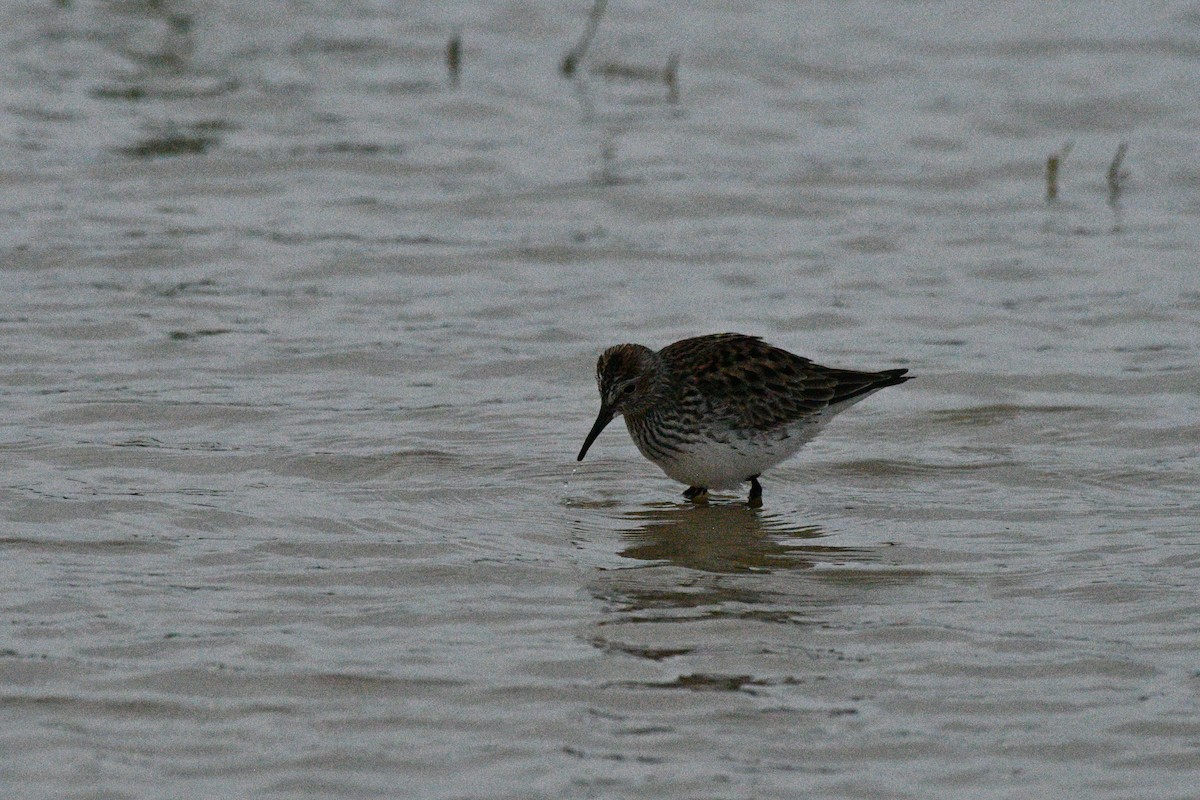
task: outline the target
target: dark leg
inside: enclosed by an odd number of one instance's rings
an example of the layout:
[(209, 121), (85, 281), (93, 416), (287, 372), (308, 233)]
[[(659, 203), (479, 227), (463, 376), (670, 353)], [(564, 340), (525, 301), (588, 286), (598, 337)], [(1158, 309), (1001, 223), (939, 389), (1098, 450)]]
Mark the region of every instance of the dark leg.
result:
[(693, 500), (707, 493), (707, 487), (690, 487), (682, 493), (684, 497), (689, 500)]
[(762, 492), (762, 488), (758, 481), (758, 475), (754, 475), (749, 478), (751, 485), (748, 501), (752, 503), (758, 502), (761, 503)]

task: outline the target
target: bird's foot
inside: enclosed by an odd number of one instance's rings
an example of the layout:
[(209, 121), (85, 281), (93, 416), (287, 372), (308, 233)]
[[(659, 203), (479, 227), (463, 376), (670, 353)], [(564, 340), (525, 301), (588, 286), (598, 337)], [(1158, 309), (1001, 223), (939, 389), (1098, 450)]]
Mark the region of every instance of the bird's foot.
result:
[(696, 487), (694, 486), (687, 489), (683, 492), (683, 497), (688, 500), (695, 500), (707, 494), (708, 490), (707, 487)]

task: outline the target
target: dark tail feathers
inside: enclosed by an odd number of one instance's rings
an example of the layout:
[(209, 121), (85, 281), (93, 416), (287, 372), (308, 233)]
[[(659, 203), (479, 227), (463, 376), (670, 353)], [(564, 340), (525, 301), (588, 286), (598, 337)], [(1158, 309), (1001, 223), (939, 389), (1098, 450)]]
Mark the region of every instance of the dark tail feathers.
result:
[(880, 389), (899, 384), (909, 380), (916, 376), (907, 375), (908, 369), (900, 368), (873, 373), (851, 373), (835, 388), (835, 395), (828, 401), (831, 406), (871, 393)]

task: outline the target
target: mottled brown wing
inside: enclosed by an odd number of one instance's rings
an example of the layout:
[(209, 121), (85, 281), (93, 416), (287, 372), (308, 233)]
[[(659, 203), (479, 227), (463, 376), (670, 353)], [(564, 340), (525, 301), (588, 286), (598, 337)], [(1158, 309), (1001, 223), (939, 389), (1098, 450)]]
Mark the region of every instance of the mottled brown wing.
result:
[(739, 427), (768, 430), (787, 425), (829, 407), (886, 386), (905, 381), (903, 369), (880, 372), (864, 372), (829, 368), (765, 343), (760, 338), (730, 333), (681, 340), (663, 349), (662, 356), (674, 367), (680, 370), (680, 379), (700, 396), (712, 413), (727, 417)]

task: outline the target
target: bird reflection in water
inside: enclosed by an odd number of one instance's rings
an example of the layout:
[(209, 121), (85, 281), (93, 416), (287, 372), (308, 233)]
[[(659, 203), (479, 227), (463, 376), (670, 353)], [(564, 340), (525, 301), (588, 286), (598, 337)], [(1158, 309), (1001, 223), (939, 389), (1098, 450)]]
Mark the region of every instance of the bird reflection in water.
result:
[(769, 572), (812, 568), (819, 563), (836, 563), (868, 557), (872, 550), (814, 544), (828, 534), (818, 525), (791, 525), (786, 519), (742, 504), (726, 505), (704, 504), (693, 506), (671, 504), (632, 512), (625, 517), (637, 526), (623, 534), (627, 544), (621, 555), (627, 558), (655, 562), (669, 562), (679, 567), (715, 573)]

